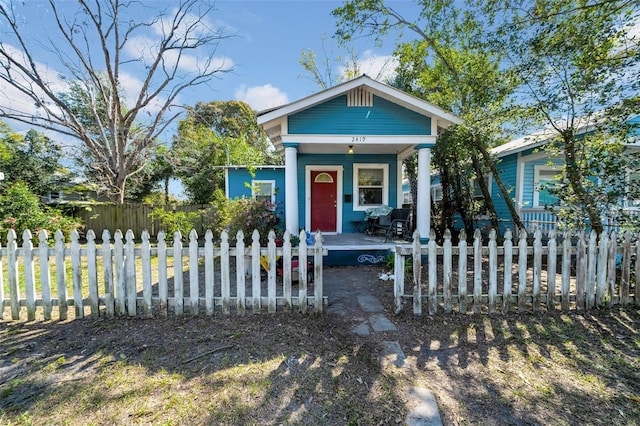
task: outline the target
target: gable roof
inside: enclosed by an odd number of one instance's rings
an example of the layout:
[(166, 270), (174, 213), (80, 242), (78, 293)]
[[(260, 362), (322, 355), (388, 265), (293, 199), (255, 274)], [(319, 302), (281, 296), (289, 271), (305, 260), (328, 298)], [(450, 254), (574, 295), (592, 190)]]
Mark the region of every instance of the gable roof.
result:
[(257, 112), (258, 124), (263, 127), (271, 139), (280, 136), (286, 118), (291, 115), (347, 93), (353, 89), (365, 86), (375, 95), (422, 115), (437, 119), (440, 127), (446, 128), (453, 124), (462, 123), (458, 117), (431, 103), (385, 84), (377, 81), (364, 74), (361, 76), (285, 105)]

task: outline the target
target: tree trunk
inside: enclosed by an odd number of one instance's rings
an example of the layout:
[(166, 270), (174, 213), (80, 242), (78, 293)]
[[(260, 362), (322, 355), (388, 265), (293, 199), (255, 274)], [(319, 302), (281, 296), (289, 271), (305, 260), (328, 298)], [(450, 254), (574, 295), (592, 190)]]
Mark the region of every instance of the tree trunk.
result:
[(578, 155), (576, 151), (576, 146), (574, 142), (574, 134), (572, 128), (563, 132), (565, 160), (567, 177), (569, 181), (570, 186), (582, 207), (587, 214), (591, 223), (591, 228), (596, 231), (597, 235), (601, 234), (603, 230), (603, 225), (599, 211), (593, 207), (593, 203), (588, 193), (585, 189), (581, 182), (582, 174), (577, 164), (577, 159)]
[(504, 184), (498, 171), (494, 161), (487, 149), (480, 141), (473, 138), (474, 143), (476, 147), (481, 154), (484, 160), (489, 167), (493, 179), (496, 183), (504, 199), (513, 221), (516, 230), (524, 229), (524, 225), (522, 222), (509, 193)]
[(489, 191), (486, 179), (482, 169), (482, 166), (476, 156), (473, 156), (472, 159), (473, 166), (476, 172), (477, 180), (483, 195), (485, 207), (489, 215), (492, 227), (498, 232), (499, 224), (497, 214), (492, 199), (491, 195)]

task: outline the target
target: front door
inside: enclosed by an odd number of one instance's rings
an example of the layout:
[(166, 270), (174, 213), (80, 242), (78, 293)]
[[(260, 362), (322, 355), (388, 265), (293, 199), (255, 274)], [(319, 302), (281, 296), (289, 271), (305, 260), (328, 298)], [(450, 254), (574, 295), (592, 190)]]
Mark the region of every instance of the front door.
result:
[(325, 232), (336, 232), (337, 218), (337, 171), (311, 171), (311, 231), (314, 232), (318, 230)]

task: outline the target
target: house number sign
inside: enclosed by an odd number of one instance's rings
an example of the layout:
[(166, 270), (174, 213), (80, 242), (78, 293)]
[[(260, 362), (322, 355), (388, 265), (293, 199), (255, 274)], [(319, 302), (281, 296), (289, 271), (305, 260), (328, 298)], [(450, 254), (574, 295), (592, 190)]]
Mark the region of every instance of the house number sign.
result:
[(357, 143), (361, 142), (365, 142), (366, 138), (365, 136), (352, 136), (352, 142)]

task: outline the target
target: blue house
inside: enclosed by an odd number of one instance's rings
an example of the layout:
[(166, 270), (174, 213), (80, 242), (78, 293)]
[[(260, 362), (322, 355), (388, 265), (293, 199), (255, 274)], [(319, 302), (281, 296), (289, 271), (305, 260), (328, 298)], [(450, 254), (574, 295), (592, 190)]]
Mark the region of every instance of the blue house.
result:
[[(544, 183), (552, 183), (564, 164), (564, 159), (555, 155), (544, 149), (555, 135), (548, 132), (541, 132), (537, 134), (519, 139), (497, 147), (491, 150), (492, 155), (498, 160), (497, 168), (505, 186), (511, 190), (511, 195), (522, 221), (526, 228), (527, 232), (533, 232), (537, 227), (544, 232), (557, 228), (557, 217), (553, 210), (559, 202)], [(513, 223), (505, 201), (496, 184), (491, 186), (491, 192), (497, 215), (501, 220), (500, 234), (508, 228), (513, 229)], [(621, 208), (633, 211), (640, 211), (640, 200), (620, 199)], [(640, 152), (640, 141), (634, 140), (627, 145), (628, 152)], [(640, 174), (630, 174), (627, 178), (635, 181), (640, 180)], [(640, 115), (630, 121), (640, 123)], [(583, 129), (584, 133), (589, 130)]]
[(268, 196), (282, 209), (285, 228), (295, 235), (302, 229), (313, 232), (320, 230), (325, 236), (361, 232), (366, 210), (381, 205), (400, 207), (403, 203), (403, 179), (402, 160), (414, 154), (418, 155), (418, 186), (422, 189), (416, 203), (417, 212), (416, 226), (421, 236), (428, 237), (430, 227), (430, 177), (431, 149), (434, 145), (438, 131), (460, 122), (457, 117), (430, 103), (363, 75), (354, 79), (286, 105), (259, 113), (258, 121), (284, 159), (284, 166), (252, 168), (251, 174), (246, 167), (227, 167), (227, 196), (231, 198), (242, 196)]

